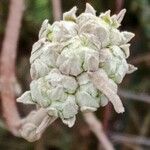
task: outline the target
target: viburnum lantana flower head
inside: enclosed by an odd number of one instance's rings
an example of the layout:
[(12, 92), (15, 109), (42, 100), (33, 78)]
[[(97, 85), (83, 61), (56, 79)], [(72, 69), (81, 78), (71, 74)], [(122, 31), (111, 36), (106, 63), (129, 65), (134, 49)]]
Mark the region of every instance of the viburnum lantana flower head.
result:
[(96, 12), (92, 6), (86, 3), (86, 11), (78, 16), (76, 16), (77, 7), (74, 7), (69, 11), (63, 14), (63, 21), (57, 21), (50, 25), (47, 20), (44, 21), (39, 33), (39, 39), (33, 46), (30, 59), (31, 67), (30, 73), (33, 80), (30, 85), (30, 91), (25, 92), (22, 96), (17, 99), (20, 102), (28, 104), (35, 104), (47, 110), (48, 115), (61, 118), (62, 121), (70, 127), (74, 124), (77, 114), (80, 109), (83, 112), (96, 111), (101, 106), (106, 106), (109, 100), (113, 105), (117, 113), (121, 113), (124, 112), (124, 108), (120, 99), (117, 93), (117, 84), (121, 83), (123, 78), (127, 73), (131, 73), (137, 69), (132, 64), (128, 64), (126, 60), (130, 56), (129, 50), (130, 44), (128, 43), (134, 36), (133, 32), (121, 31), (118, 28), (120, 25), (126, 11), (125, 9), (121, 10), (119, 14), (110, 16), (110, 11), (100, 14), (100, 16), (96, 16)]

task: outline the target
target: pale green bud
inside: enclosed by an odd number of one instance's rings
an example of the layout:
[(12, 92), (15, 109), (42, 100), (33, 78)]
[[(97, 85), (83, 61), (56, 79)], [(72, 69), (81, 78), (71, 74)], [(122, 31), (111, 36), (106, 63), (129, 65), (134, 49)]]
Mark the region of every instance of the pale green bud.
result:
[(101, 106), (107, 105), (109, 101), (113, 104), (116, 112), (120, 113), (124, 112), (124, 108), (122, 102), (117, 94), (118, 84), (121, 83), (125, 75), (134, 72), (137, 68), (130, 64), (128, 64), (126, 59), (131, 54), (129, 49), (130, 45), (128, 42), (133, 38), (134, 34), (126, 31), (120, 32), (119, 27), (126, 11), (125, 9), (121, 10), (118, 14), (111, 16), (110, 9), (104, 13), (101, 13), (99, 17), (96, 16), (96, 11), (90, 4), (86, 4), (85, 12), (76, 17), (77, 8), (75, 6), (69, 11), (63, 14), (63, 21), (57, 21), (50, 25), (47, 20), (44, 21), (39, 33), (39, 40), (33, 45), (30, 59), (31, 67), (30, 73), (33, 80), (30, 85), (30, 91), (26, 92), (19, 98), (17, 100), (26, 104), (35, 104), (45, 109), (48, 115), (55, 118), (57, 117), (61, 118), (62, 122), (66, 124), (70, 127), (74, 124), (79, 109), (83, 112), (96, 111)]

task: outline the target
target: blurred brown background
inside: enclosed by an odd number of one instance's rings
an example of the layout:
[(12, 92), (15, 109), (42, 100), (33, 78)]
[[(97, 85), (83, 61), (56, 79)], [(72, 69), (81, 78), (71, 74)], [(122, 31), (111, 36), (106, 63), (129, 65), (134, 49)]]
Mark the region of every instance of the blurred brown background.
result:
[[(103, 127), (106, 134), (117, 150), (150, 150), (150, 0), (77, 0), (61, 0), (61, 7), (63, 13), (75, 5), (78, 6), (78, 13), (84, 12), (85, 7), (85, 3), (88, 2), (96, 9), (98, 14), (109, 9), (112, 9), (112, 14), (118, 12), (121, 8), (126, 8), (127, 12), (122, 24), (121, 30), (127, 30), (132, 32), (136, 35), (131, 42), (131, 55), (128, 61), (138, 67), (138, 70), (134, 73), (125, 77), (119, 88), (119, 93), (126, 109), (125, 113), (120, 115), (116, 114), (111, 106), (111, 105), (99, 109), (96, 113), (97, 118), (103, 123)], [(80, 113), (73, 128), (69, 128), (62, 124), (60, 120), (58, 120), (51, 125), (46, 131), (43, 136), (42, 139), (34, 143), (29, 143), (23, 139), (15, 137), (9, 132), (5, 128), (2, 117), (0, 121), (0, 150), (73, 150), (99, 150), (103, 149), (94, 134), (90, 130)], [(22, 91), (29, 89), (30, 77), (29, 71), (30, 67), (29, 60), (31, 49), (34, 42), (37, 41), (39, 29), (43, 20), (48, 18), (51, 24), (57, 16), (58, 17), (56, 13), (60, 11), (59, 7), (54, 9), (55, 0), (24, 0), (25, 8), (23, 15), (17, 49), (16, 66), (16, 70), (17, 78), (22, 88)], [(0, 0), (0, 51), (2, 51), (2, 45), (6, 31), (6, 25), (8, 17), (10, 2), (9, 0)], [(25, 106), (19, 105), (19, 111), (23, 117), (33, 108), (30, 106)], [(9, 54), (13, 55), (11, 49)]]

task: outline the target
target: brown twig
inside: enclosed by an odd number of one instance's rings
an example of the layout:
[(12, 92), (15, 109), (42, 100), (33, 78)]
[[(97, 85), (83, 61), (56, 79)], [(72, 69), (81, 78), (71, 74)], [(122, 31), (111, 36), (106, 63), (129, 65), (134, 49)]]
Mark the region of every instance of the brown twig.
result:
[(144, 62), (149, 63), (150, 59), (150, 53), (145, 54), (141, 55), (135, 57), (134, 59), (133, 57), (131, 61), (130, 59), (130, 63), (131, 63), (136, 65)]
[(146, 138), (142, 136), (128, 135), (124, 135), (115, 133), (111, 135), (111, 139), (116, 143), (130, 143), (139, 145), (150, 146), (150, 139)]
[[(24, 137), (27, 140), (31, 142), (35, 141), (40, 139), (45, 130), (52, 122), (56, 120), (56, 117), (52, 117), (48, 115), (46, 109), (40, 108), (39, 108), (35, 111), (31, 111), (29, 115), (25, 118), (20, 121), (21, 123), (20, 127), (19, 132), (23, 138)], [(61, 11), (61, 5), (60, 0), (52, 0), (53, 10), (54, 21), (55, 20), (60, 20), (62, 12)]]
[(144, 118), (144, 120), (140, 130), (140, 135), (144, 136), (148, 136), (147, 135), (149, 131), (150, 125), (150, 109)]
[(24, 1), (22, 0), (11, 0), (10, 3), (9, 13), (7, 22), (5, 35), (2, 47), (1, 58), (0, 57), (1, 62), (0, 66), (1, 86), (1, 91), (2, 109), (4, 118), (6, 122), (8, 128), (14, 135), (18, 135), (18, 129), (17, 129), (19, 125), (20, 119), (17, 108), (15, 100), (15, 92), (14, 87), (16, 80), (15, 65), (17, 49), (17, 46), (19, 35), (21, 24), (21, 22), (24, 10)]
[(148, 103), (150, 103), (150, 95), (149, 95), (142, 93), (135, 93), (130, 91), (124, 90), (119, 90), (118, 94), (123, 98), (128, 99), (130, 99), (143, 102)]
[(102, 145), (105, 150), (114, 150), (113, 146), (105, 134), (103, 130), (101, 122), (97, 119), (93, 113), (85, 113), (83, 114), (86, 122), (89, 126), (92, 132), (94, 133), (98, 140)]
[(116, 9), (116, 13), (117, 13), (122, 9), (124, 4), (124, 0), (115, 0), (116, 4), (115, 3)]
[(54, 20), (57, 21), (61, 19), (62, 15), (61, 2), (61, 0), (52, 0), (52, 3), (53, 15)]
[(104, 108), (104, 116), (103, 123), (104, 129), (107, 133), (109, 129), (109, 122), (111, 118), (112, 114), (112, 107), (111, 103), (107, 103), (109, 104)]

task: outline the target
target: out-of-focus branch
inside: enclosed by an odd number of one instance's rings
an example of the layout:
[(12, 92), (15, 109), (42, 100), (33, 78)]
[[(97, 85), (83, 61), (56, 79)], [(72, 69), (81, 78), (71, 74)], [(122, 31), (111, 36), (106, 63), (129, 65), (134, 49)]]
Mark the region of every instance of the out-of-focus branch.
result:
[(59, 21), (61, 19), (62, 15), (61, 2), (61, 0), (52, 0), (52, 5), (53, 13), (53, 17), (55, 21)]
[(113, 146), (105, 134), (103, 130), (101, 122), (97, 119), (93, 113), (85, 113), (83, 114), (86, 122), (89, 126), (92, 132), (94, 133), (98, 140), (102, 145), (105, 150), (114, 150)]
[(115, 3), (116, 9), (116, 13), (117, 13), (122, 9), (124, 4), (124, 0), (115, 0), (116, 5)]
[(144, 136), (148, 136), (147, 135), (149, 131), (150, 123), (150, 109), (144, 118), (144, 120), (142, 126), (140, 130), (140, 135)]
[(130, 99), (143, 102), (150, 103), (150, 95), (139, 93), (135, 93), (125, 90), (119, 90), (118, 94), (123, 98), (128, 99)]
[(24, 1), (22, 0), (10, 0), (10, 4), (8, 18), (6, 26), (6, 30), (2, 47), (1, 56), (0, 60), (1, 60), (0, 68), (1, 86), (1, 91), (2, 109), (4, 118), (6, 122), (8, 128), (14, 135), (18, 135), (18, 130), (20, 119), (17, 108), (15, 100), (15, 87), (16, 81), (15, 64), (16, 60), (17, 46), (19, 35), (21, 24), (21, 22), (24, 10)]
[(111, 135), (111, 140), (112, 138), (113, 142), (118, 143), (125, 143), (138, 144), (136, 145), (140, 144), (138, 145), (150, 146), (150, 139), (146, 138), (142, 136), (128, 135), (124, 135), (115, 133)]
[(104, 110), (104, 116), (103, 123), (104, 129), (107, 133), (109, 129), (109, 122), (111, 118), (112, 114), (112, 104), (110, 103), (108, 103)]
[(130, 63), (135, 64), (135, 65), (139, 64), (143, 62), (149, 63), (150, 65), (150, 53), (147, 53), (147, 54), (136, 56), (134, 59), (133, 57), (131, 61), (130, 59)]

